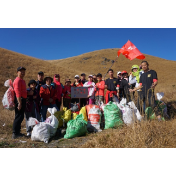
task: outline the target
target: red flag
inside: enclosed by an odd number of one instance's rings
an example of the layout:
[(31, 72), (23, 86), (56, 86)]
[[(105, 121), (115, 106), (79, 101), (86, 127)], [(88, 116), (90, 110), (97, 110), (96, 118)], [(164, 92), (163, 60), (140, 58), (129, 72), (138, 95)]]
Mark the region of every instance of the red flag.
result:
[(121, 52), (124, 56), (125, 55), (126, 58), (132, 60), (136, 58), (139, 59), (143, 60), (144, 58), (145, 60), (145, 57), (136, 47), (133, 43), (128, 40), (128, 41), (117, 53), (119, 58), (119, 56)]

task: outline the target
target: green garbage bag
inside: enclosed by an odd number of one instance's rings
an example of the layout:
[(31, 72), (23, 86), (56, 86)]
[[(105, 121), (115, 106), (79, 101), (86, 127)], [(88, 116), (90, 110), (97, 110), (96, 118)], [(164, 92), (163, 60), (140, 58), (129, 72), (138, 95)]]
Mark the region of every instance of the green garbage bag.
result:
[(120, 118), (122, 117), (120, 109), (116, 106), (118, 105), (116, 105), (111, 102), (109, 102), (109, 104), (105, 106), (104, 110), (105, 124), (105, 129), (107, 129), (117, 127), (122, 125), (123, 123), (122, 119)]
[[(152, 108), (151, 107), (147, 107), (145, 111), (145, 115), (147, 116), (147, 120), (148, 119), (154, 120), (156, 117), (156, 116)], [(161, 117), (162, 120), (165, 121), (164, 117)]]
[(77, 115), (76, 119), (70, 120), (67, 124), (66, 134), (64, 136), (65, 139), (68, 139), (81, 136), (85, 135), (87, 132), (87, 123), (84, 119), (84, 117), (81, 113), (80, 115)]

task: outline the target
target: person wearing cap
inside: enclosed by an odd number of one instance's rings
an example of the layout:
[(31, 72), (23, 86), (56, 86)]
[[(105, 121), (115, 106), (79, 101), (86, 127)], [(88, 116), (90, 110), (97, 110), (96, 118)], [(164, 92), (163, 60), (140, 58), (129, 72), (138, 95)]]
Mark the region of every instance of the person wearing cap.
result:
[(38, 72), (37, 78), (38, 76), (38, 78), (36, 82), (37, 84), (36, 89), (37, 87), (38, 91), (40, 91), (40, 87), (45, 84), (44, 79), (44, 74), (42, 71)]
[(84, 73), (82, 73), (81, 76), (81, 81), (83, 85), (85, 82), (87, 82), (86, 78), (86, 74)]
[(60, 110), (62, 99), (62, 90), (63, 90), (62, 86), (60, 82), (60, 75), (59, 74), (55, 74), (54, 76), (54, 80), (53, 83), (56, 84), (57, 94), (56, 104), (59, 110)]
[(54, 80), (50, 77), (48, 76), (44, 78), (45, 85), (40, 86), (40, 93), (39, 93), (41, 98), (42, 98), (41, 115), (41, 120), (43, 123), (46, 119), (46, 115), (47, 111), (48, 108), (52, 108), (55, 107), (59, 112), (58, 106), (57, 108), (55, 101), (56, 103), (57, 95), (57, 90), (56, 86), (51, 84), (53, 81)]
[(105, 89), (107, 89), (105, 97), (106, 104), (110, 101), (114, 101), (119, 102), (119, 95), (117, 91), (118, 89), (119, 91), (119, 83), (118, 79), (114, 77), (114, 73), (112, 69), (109, 69), (108, 71), (109, 77), (110, 78), (106, 79), (105, 84)]
[(122, 73), (121, 73), (123, 78), (122, 79), (121, 83), (120, 84), (120, 88), (122, 91), (122, 97), (127, 99), (127, 102), (130, 102), (131, 100), (130, 92), (129, 91), (130, 87), (129, 83), (129, 79), (127, 71), (122, 71)]
[(66, 107), (68, 108), (66, 109), (70, 109), (71, 107), (71, 83), (70, 79), (66, 79), (65, 81), (65, 85), (63, 91), (63, 106)]
[(120, 84), (122, 80), (122, 76), (121, 71), (118, 71), (117, 74), (118, 83), (119, 87), (119, 98), (121, 101), (122, 97), (122, 89), (120, 88)]
[(24, 78), (26, 69), (23, 67), (18, 67), (17, 70), (17, 76), (13, 83), (13, 86), (15, 94), (15, 101), (14, 99), (15, 107), (15, 118), (13, 124), (13, 132), (12, 139), (17, 139), (15, 138), (21, 137), (24, 135), (20, 133), (21, 129), (21, 124), (24, 118), (24, 114), (26, 107), (26, 103), (27, 93), (25, 80), (22, 78)]
[[(79, 77), (79, 75), (75, 75), (75, 80), (73, 84), (71, 84), (71, 87), (83, 87), (83, 85)], [(74, 102), (79, 103), (79, 99), (77, 98), (72, 98), (71, 101), (72, 103), (76, 103)], [(81, 100), (82, 100), (82, 99), (81, 98)]]
[[(143, 61), (141, 62), (142, 70), (145, 72), (140, 76), (139, 85), (140, 86), (133, 88), (135, 89), (130, 89), (130, 92), (134, 92), (141, 89), (140, 96), (140, 101), (142, 101), (143, 106), (143, 110), (144, 112), (147, 107), (147, 106), (152, 107), (154, 109), (156, 107), (154, 91), (155, 88), (158, 83), (158, 80), (156, 71), (152, 70), (149, 69), (149, 63), (147, 61)], [(157, 113), (156, 114), (157, 116)]]
[(103, 103), (104, 101), (104, 95), (105, 83), (102, 79), (102, 75), (103, 74), (99, 73), (97, 75), (97, 81), (98, 81), (95, 86), (95, 103), (96, 105), (100, 105), (102, 101)]
[(89, 75), (88, 80), (88, 82), (85, 82), (83, 86), (84, 87), (88, 87), (88, 93), (89, 103), (87, 104), (94, 104), (94, 97), (95, 99), (94, 95), (95, 87), (95, 83), (93, 81), (93, 76), (91, 75)]
[[(138, 65), (133, 65), (131, 69), (132, 73), (131, 71), (129, 78), (129, 84), (131, 85), (135, 85), (133, 86), (132, 87), (132, 88), (136, 87), (136, 89), (139, 85), (140, 77), (144, 72), (143, 69), (142, 71)], [(136, 91), (138, 92), (137, 107), (140, 111), (140, 96), (141, 90)]]
[(96, 84), (98, 82), (97, 77), (98, 76), (94, 74), (93, 77), (93, 82)]
[(31, 134), (32, 128), (28, 126), (28, 121), (30, 117), (36, 118), (40, 123), (41, 117), (40, 119), (39, 109), (40, 95), (39, 97), (38, 89), (36, 89), (36, 86), (37, 84), (35, 80), (30, 80), (28, 84), (27, 92), (26, 107), (25, 112), (26, 126), (27, 136), (30, 136)]

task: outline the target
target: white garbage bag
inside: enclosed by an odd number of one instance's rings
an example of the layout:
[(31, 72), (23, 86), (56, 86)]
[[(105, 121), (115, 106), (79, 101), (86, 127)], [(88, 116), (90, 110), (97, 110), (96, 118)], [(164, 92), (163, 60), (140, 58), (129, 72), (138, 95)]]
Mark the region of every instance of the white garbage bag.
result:
[(51, 137), (55, 135), (58, 127), (59, 123), (58, 119), (54, 116), (54, 113), (58, 111), (57, 110), (54, 106), (54, 108), (48, 108), (48, 112), (52, 115), (48, 117), (45, 122), (46, 123), (51, 125), (50, 134)]
[(7, 80), (6, 80), (4, 84), (4, 86), (9, 87), (7, 91), (5, 93), (2, 100), (3, 107), (9, 110), (14, 110), (15, 108), (15, 102), (14, 104), (15, 95), (13, 87), (13, 84), (11, 79)]
[(129, 102), (128, 105), (129, 105), (132, 110), (133, 108), (133, 113), (135, 117), (136, 119), (137, 117), (137, 120), (141, 121), (142, 119), (142, 115), (141, 117), (140, 113), (135, 104), (133, 101)]
[(163, 98), (164, 94), (163, 92), (158, 92), (160, 93), (156, 93), (157, 98), (160, 102), (162, 98)]
[(37, 124), (41, 123), (36, 119), (37, 118), (30, 117), (28, 121), (27, 122), (27, 126), (31, 126), (31, 127), (36, 125)]
[(44, 141), (45, 143), (49, 143), (48, 142), (50, 138), (50, 132), (51, 126), (48, 124), (43, 122), (39, 122), (41, 123), (36, 124), (33, 129), (32, 132), (31, 136), (31, 140), (36, 141)]
[(97, 108), (94, 106), (95, 107), (91, 108), (88, 114), (88, 117), (87, 130), (91, 132), (99, 132), (103, 130), (100, 129), (101, 113), (101, 112), (99, 108)]

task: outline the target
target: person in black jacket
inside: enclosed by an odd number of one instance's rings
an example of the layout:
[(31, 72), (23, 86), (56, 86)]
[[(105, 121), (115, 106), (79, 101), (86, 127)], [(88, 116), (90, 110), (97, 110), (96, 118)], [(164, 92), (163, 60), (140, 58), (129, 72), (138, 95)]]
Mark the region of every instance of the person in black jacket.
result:
[(122, 97), (127, 99), (127, 102), (130, 102), (131, 100), (130, 92), (129, 91), (130, 87), (129, 83), (129, 79), (127, 71), (122, 71), (122, 73), (121, 73), (123, 78), (122, 79), (120, 85), (120, 89), (122, 92)]

